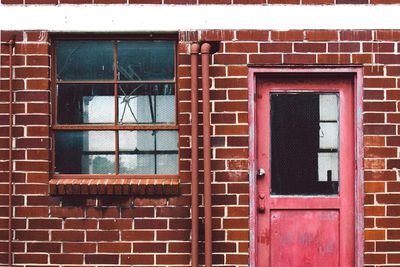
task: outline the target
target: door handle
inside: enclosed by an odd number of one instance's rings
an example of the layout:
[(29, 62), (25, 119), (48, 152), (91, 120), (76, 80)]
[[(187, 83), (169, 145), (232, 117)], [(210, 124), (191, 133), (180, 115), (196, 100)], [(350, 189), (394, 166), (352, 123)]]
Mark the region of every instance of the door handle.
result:
[(263, 168), (259, 168), (261, 169), (258, 169), (257, 173), (257, 177), (261, 178), (261, 177), (265, 176), (265, 170)]
[(265, 194), (261, 193), (259, 193), (258, 196), (258, 210), (260, 213), (264, 213), (266, 208), (265, 201)]

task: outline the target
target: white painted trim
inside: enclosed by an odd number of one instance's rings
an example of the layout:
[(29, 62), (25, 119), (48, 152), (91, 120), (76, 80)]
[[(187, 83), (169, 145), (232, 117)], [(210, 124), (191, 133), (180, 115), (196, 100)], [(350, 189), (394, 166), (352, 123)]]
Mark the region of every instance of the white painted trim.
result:
[(296, 5), (67, 5), (0, 5), (0, 30), (45, 30), (53, 32), (147, 32), (151, 31), (162, 32), (167, 32), (191, 30), (218, 29), (274, 29), (278, 30), (297, 29), (400, 29), (399, 17), (400, 11), (400, 5), (318, 5), (314, 6)]

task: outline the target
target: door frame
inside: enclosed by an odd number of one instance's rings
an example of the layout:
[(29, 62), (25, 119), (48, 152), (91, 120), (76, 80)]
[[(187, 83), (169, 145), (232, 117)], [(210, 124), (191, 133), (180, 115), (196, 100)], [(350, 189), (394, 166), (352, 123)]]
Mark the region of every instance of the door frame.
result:
[(354, 92), (354, 140), (354, 153), (355, 159), (354, 174), (355, 196), (354, 200), (355, 205), (354, 209), (355, 219), (355, 259), (356, 267), (364, 267), (364, 261), (363, 255), (364, 249), (364, 240), (363, 185), (363, 118), (362, 114), (363, 110), (363, 70), (361, 66), (314, 66), (278, 66), (249, 66), (248, 79), (248, 92), (249, 99), (248, 103), (249, 143), (249, 195), (250, 199), (249, 216), (249, 236), (250, 240), (249, 253), (250, 258), (249, 262), (251, 267), (257, 267), (257, 201), (257, 182), (256, 177), (257, 149), (256, 108), (257, 79), (264, 74), (269, 76), (287, 74), (301, 74), (306, 76), (313, 74), (337, 74), (338, 76), (349, 75), (353, 76)]

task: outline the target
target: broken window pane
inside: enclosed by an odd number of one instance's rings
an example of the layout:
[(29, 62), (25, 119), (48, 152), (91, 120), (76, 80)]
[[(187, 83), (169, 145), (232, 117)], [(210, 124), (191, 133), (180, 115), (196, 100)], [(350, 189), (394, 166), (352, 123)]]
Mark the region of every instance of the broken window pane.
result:
[(339, 94), (297, 93), (272, 93), (270, 97), (271, 109), (271, 193), (284, 195), (299, 194), (338, 194), (339, 170)]
[(87, 124), (114, 123), (115, 119), (114, 105), (114, 92), (113, 85), (83, 84), (79, 85), (75, 84), (62, 84), (57, 86), (58, 100), (57, 109), (58, 123), (63, 124)]
[(114, 70), (113, 66), (114, 62), (114, 50), (112, 41), (64, 41), (56, 43), (57, 63), (57, 78), (59, 81), (66, 80), (113, 80), (114, 74)]
[(138, 123), (149, 124), (162, 124), (175, 123), (175, 90), (173, 84), (125, 84), (123, 85), (118, 85), (118, 109), (119, 117), (118, 122), (121, 124), (134, 124)]
[(56, 132), (55, 137), (55, 169), (56, 173), (65, 174), (115, 174), (115, 135), (113, 131), (64, 131), (62, 132)]
[(178, 135), (176, 131), (120, 131), (119, 134), (119, 172), (123, 174), (178, 174)]
[(118, 41), (118, 80), (144, 80), (173, 80), (174, 74), (174, 42), (169, 40), (146, 40), (141, 41)]

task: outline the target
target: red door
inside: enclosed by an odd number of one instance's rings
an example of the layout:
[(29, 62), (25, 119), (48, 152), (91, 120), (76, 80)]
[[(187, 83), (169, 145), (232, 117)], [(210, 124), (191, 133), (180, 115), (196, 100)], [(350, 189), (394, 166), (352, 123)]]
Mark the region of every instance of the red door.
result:
[(256, 185), (257, 225), (256, 243), (257, 257), (257, 267), (354, 267), (355, 263), (354, 175), (355, 171), (353, 82), (352, 78), (329, 76), (317, 76), (284, 75), (280, 76), (257, 78), (256, 113), (256, 155), (257, 181)]

